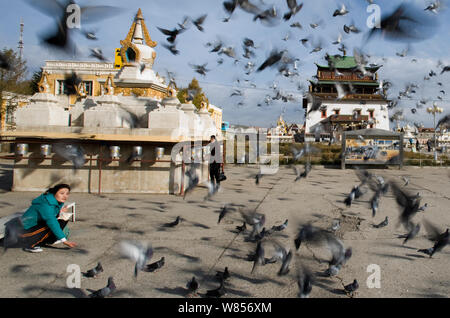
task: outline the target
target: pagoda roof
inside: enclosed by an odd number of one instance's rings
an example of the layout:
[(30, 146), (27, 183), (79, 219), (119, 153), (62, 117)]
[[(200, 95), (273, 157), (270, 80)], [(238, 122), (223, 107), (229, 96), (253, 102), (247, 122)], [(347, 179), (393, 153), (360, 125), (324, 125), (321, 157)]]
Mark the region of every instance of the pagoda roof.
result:
[[(353, 69), (357, 67), (358, 65), (354, 57), (352, 56), (329, 56), (330, 62), (334, 63), (336, 69)], [(365, 68), (369, 70), (377, 70), (382, 66), (366, 66)], [(330, 69), (329, 65), (320, 65), (316, 63), (317, 67), (321, 68)]]

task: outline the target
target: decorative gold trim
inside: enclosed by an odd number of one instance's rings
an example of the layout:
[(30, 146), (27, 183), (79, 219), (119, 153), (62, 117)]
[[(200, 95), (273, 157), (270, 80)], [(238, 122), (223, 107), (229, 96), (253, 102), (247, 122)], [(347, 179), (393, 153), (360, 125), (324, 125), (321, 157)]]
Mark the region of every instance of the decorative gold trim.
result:
[(113, 79), (114, 78), (112, 74), (109, 74), (105, 82), (103, 88), (104, 86), (105, 95), (113, 95), (116, 86)]
[[(133, 22), (125, 39), (120, 41), (122, 47), (120, 50), (120, 54), (122, 58), (124, 66), (132, 66), (133, 64), (128, 62), (126, 57), (126, 53), (127, 49), (131, 47), (135, 51), (136, 55), (136, 60), (141, 60), (141, 53), (139, 49), (132, 42), (137, 22), (137, 20), (141, 20), (141, 25), (144, 36), (144, 41), (146, 45), (152, 47), (152, 48), (156, 47), (157, 43), (156, 41), (152, 41), (145, 23), (142, 13), (141, 9), (139, 9), (137, 14)], [(153, 52), (152, 59), (155, 60), (156, 56), (156, 52)]]
[[(49, 86), (48, 76), (49, 74), (48, 72), (44, 71), (41, 76), (41, 78), (39, 82), (38, 83), (38, 88), (40, 93), (49, 93), (48, 91), (50, 87)], [(46, 83), (46, 86), (43, 84)]]

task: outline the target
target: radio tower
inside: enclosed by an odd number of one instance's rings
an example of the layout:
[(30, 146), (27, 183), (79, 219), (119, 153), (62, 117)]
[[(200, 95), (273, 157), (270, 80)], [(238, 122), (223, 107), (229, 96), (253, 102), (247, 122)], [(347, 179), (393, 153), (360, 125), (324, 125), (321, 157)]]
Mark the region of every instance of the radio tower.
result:
[(24, 49), (23, 35), (24, 25), (23, 18), (21, 18), (20, 27), (20, 39), (18, 43), (19, 55), (20, 60), (24, 59), (23, 58), (23, 47)]

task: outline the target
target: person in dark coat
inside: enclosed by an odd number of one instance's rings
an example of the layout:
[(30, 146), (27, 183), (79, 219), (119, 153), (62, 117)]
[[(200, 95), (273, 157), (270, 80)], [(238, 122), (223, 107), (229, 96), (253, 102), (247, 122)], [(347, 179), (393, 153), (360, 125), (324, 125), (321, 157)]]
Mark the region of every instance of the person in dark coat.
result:
[(429, 140), (427, 140), (428, 152), (431, 152), (431, 141)]
[(222, 161), (222, 159), (220, 145), (216, 140), (214, 135), (212, 135), (210, 140), (210, 144), (209, 144), (211, 151), (209, 167), (210, 179), (213, 186), (218, 188), (220, 185), (220, 169)]
[(70, 248), (76, 247), (76, 244), (67, 240), (67, 231), (66, 226), (68, 221), (58, 218), (61, 212), (67, 212), (67, 208), (63, 208), (64, 204), (69, 196), (70, 190), (70, 186), (66, 184), (58, 184), (48, 190), (43, 194), (33, 200), (30, 208), (21, 216), (10, 221), (6, 226), (4, 245), (5, 249), (9, 247), (23, 247), (25, 251), (34, 253), (43, 251), (41, 246), (62, 243)]

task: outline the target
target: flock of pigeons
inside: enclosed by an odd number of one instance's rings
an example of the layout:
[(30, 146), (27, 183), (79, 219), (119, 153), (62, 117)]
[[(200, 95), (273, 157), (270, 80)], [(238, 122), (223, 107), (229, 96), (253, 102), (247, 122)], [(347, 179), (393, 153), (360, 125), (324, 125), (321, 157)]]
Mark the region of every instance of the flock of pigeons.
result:
[[(56, 19), (55, 28), (41, 36), (42, 44), (67, 52), (77, 51), (72, 37), (74, 32), (81, 32), (88, 42), (94, 42), (98, 39), (96, 33), (98, 29), (85, 29), (85, 25), (92, 24), (120, 13), (121, 9), (110, 6), (81, 6), (81, 29), (69, 28), (66, 22), (70, 14), (66, 9), (70, 4), (75, 4), (75, 1), (67, 0), (60, 2), (56, 0), (41, 1), (33, 0), (24, 0), (36, 9)], [(383, 16), (380, 22), (380, 27), (369, 29), (363, 42), (367, 43), (377, 36), (387, 40), (413, 42), (427, 38), (427, 28), (432, 29), (436, 26), (432, 19), (425, 12), (437, 15), (445, 8), (444, 1), (436, 0), (420, 11), (413, 4), (403, 3), (390, 13)], [(259, 47), (254, 40), (247, 37), (243, 38), (242, 44), (244, 63), (240, 58), (234, 44), (227, 44), (218, 37), (217, 42), (207, 42), (206, 46), (211, 54), (218, 54), (217, 65), (224, 64), (223, 56), (230, 58), (236, 64), (243, 64), (244, 77), (256, 72), (261, 72), (268, 68), (277, 69), (277, 74), (292, 80), (299, 77), (298, 71), (301, 60), (286, 49), (273, 49), (261, 65), (256, 65), (256, 51)], [(229, 0), (222, 3), (223, 9), (228, 16), (221, 21), (228, 24), (236, 11), (240, 10), (252, 16), (252, 20), (267, 26), (276, 26), (282, 23), (288, 23), (293, 30), (305, 29), (299, 21), (291, 21), (308, 6), (295, 0), (286, 0), (286, 9), (281, 10), (274, 5), (269, 5), (261, 0), (256, 4), (256, 0)], [(209, 15), (203, 14), (196, 17), (184, 16), (174, 29), (157, 27), (167, 39), (162, 45), (175, 55), (180, 53), (176, 46), (177, 41), (192, 25), (200, 32), (205, 32), (204, 23)], [(343, 55), (326, 53), (324, 57), (337, 76), (341, 73), (334, 66), (331, 57), (339, 58), (346, 54), (347, 48), (344, 41), (354, 34), (363, 32), (353, 22), (348, 25), (344, 24), (336, 40), (330, 44), (337, 47)], [(321, 52), (325, 46), (317, 31), (323, 23), (323, 19), (310, 24), (311, 32), (299, 41), (303, 45), (311, 48), (310, 54)], [(277, 100), (286, 103), (297, 102), (295, 93), (285, 93), (275, 82), (268, 89), (273, 90), (273, 94), (267, 94), (257, 106), (268, 105)], [(368, 62), (369, 54), (364, 54), (361, 49), (355, 47), (353, 51), (358, 65), (357, 69), (362, 76), (371, 75), (369, 68), (376, 65)], [(409, 100), (415, 95), (418, 84), (409, 83), (404, 91), (399, 91), (397, 96), (389, 96), (390, 103), (388, 107), (393, 108), (399, 105), (402, 98)], [(233, 89), (229, 97), (239, 96), (244, 98), (246, 88), (256, 88), (255, 84), (248, 78), (242, 80), (238, 78), (235, 82), (248, 85), (242, 88)], [(424, 78), (424, 82), (450, 71), (450, 65), (444, 65), (440, 61), (437, 65), (438, 70), (431, 70)], [(420, 98), (415, 107), (411, 108), (411, 113), (416, 114), (417, 110), (430, 101), (443, 99), (445, 92), (440, 86), (438, 97)], [(335, 83), (338, 101), (354, 90), (352, 86)], [(350, 10), (342, 3), (329, 18), (338, 20), (341, 16), (349, 16)], [(194, 71), (205, 77), (210, 70), (205, 64), (190, 64)], [(76, 88), (80, 80), (75, 73), (66, 78), (66, 87)], [(107, 61), (101, 48), (91, 48), (91, 56), (101, 61)], [(389, 80), (380, 81), (379, 93), (384, 94), (393, 85)], [(389, 120), (407, 120), (401, 109), (397, 111)], [(11, 69), (6, 57), (0, 55), (0, 68)], [(304, 85), (298, 81), (296, 89), (309, 98), (313, 98), (306, 91)], [(410, 44), (407, 48), (396, 55), (403, 58), (408, 55)], [(174, 73), (167, 71), (169, 82), (175, 82)], [(312, 108), (313, 110), (321, 106), (321, 101), (317, 99)], [(449, 127), (449, 116), (441, 120)], [(292, 37), (287, 34), (282, 40), (287, 41)], [(241, 106), (245, 104), (243, 99), (237, 103)], [(368, 4), (374, 4), (373, 0), (367, 0)], [(442, 80), (435, 84), (443, 86)], [(314, 75), (311, 82), (318, 80)], [(418, 59), (411, 59), (412, 64)], [(142, 72), (146, 65), (141, 65)], [(419, 127), (421, 123), (413, 123)], [(346, 36), (341, 35), (343, 30)]]
[[(252, 274), (261, 266), (280, 262), (280, 267), (276, 275), (283, 276), (289, 273), (294, 252), (280, 243), (276, 236), (288, 227), (288, 218), (284, 223), (267, 228), (265, 215), (254, 210), (247, 209), (240, 205), (231, 203), (223, 205), (218, 218), (218, 224), (231, 213), (238, 213), (242, 220), (243, 224), (236, 227), (236, 235), (248, 233), (245, 240), (256, 245), (253, 253), (248, 254), (247, 261), (252, 262)], [(359, 184), (354, 186), (349, 195), (342, 201), (346, 206), (350, 206), (368, 192), (369, 188), (373, 193), (369, 206), (372, 212), (372, 218), (379, 212), (379, 204), (382, 197), (387, 195), (390, 189), (400, 209), (399, 224), (403, 226), (407, 232), (397, 237), (403, 239), (403, 245), (418, 235), (421, 228), (419, 223), (415, 224), (413, 220), (415, 215), (419, 212), (424, 213), (428, 203), (421, 205), (421, 197), (419, 193), (411, 194), (405, 189), (409, 184), (409, 178), (403, 177), (404, 184), (400, 185), (396, 180), (385, 181), (383, 177), (375, 175), (366, 170), (356, 169), (356, 175), (361, 180)], [(331, 253), (331, 257), (328, 261), (328, 268), (321, 275), (327, 277), (335, 277), (352, 257), (352, 248), (347, 246), (335, 235), (340, 226), (339, 220), (329, 229), (325, 229), (314, 226), (310, 223), (300, 225), (293, 240), (296, 252), (305, 244), (313, 246), (326, 246)], [(164, 266), (164, 257), (155, 263), (148, 264), (154, 254), (151, 245), (133, 241), (122, 241), (120, 245), (120, 254), (134, 262), (134, 276), (137, 277), (140, 271), (152, 272)], [(227, 294), (226, 282), (232, 275), (227, 267), (222, 271), (217, 271), (216, 275), (219, 285), (216, 289), (208, 290), (203, 294), (197, 294), (200, 284), (195, 275), (187, 284), (187, 297), (221, 297)], [(433, 244), (430, 248), (417, 250), (418, 252), (428, 254), (430, 258), (449, 244), (449, 228), (444, 231), (423, 218), (423, 223), (426, 229), (428, 238)], [(296, 255), (296, 277), (299, 290), (299, 297), (308, 297), (314, 284), (315, 275), (310, 268), (301, 263), (300, 256)], [(90, 297), (104, 297), (110, 295), (116, 288), (112, 277), (108, 277), (108, 286), (91, 294)], [(306, 145), (300, 150), (292, 149), (295, 161), (320, 150), (312, 146)], [(343, 291), (352, 298), (359, 285), (356, 279), (352, 282), (344, 286)], [(95, 268), (85, 273), (85, 277), (96, 277), (103, 269), (100, 263)], [(184, 219), (178, 216), (175, 221), (163, 225), (163, 227), (175, 228)], [(389, 224), (387, 216), (384, 221), (379, 224), (373, 224), (373, 228), (383, 228)], [(305, 172), (301, 177), (305, 178), (311, 169), (310, 163), (307, 159), (305, 166)], [(198, 179), (193, 169), (185, 174), (190, 179)], [(255, 177), (255, 184), (258, 185), (263, 174), (259, 171)], [(190, 183), (191, 191), (199, 184)], [(300, 177), (297, 172), (293, 182), (297, 182)]]

